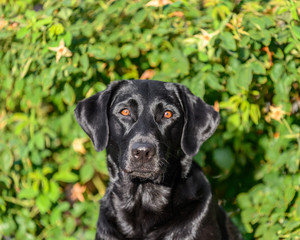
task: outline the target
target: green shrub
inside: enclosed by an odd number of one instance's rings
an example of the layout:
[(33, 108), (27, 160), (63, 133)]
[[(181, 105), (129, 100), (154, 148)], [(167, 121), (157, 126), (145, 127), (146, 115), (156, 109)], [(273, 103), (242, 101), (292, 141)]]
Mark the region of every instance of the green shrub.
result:
[(22, 1), (0, 0), (0, 130), (0, 238), (7, 237), (17, 239), (93, 239), (98, 215), (98, 201), (103, 196), (108, 179), (104, 152), (96, 153), (87, 137), (76, 123), (73, 114), (76, 102), (104, 89), (109, 82), (122, 79), (148, 78), (185, 84), (196, 94), (220, 110), (222, 121), (215, 135), (204, 144), (196, 159), (209, 176), (219, 198), (247, 239), (297, 239), (300, 234), (300, 200), (299, 191), (300, 181), (299, 164), (300, 158), (299, 99), (300, 51), (299, 2), (281, 0), (273, 1), (228, 1), (224, 0), (180, 1), (160, 6), (153, 6), (145, 1), (104, 1), (50, 0), (41, 2), (30, 0)]

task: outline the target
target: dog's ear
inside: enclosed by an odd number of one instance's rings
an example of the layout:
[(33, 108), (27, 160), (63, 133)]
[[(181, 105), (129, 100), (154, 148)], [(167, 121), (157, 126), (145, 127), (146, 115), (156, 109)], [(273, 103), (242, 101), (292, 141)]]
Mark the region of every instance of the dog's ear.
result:
[(184, 110), (184, 115), (185, 121), (181, 141), (181, 146), (184, 153), (190, 156), (196, 155), (202, 143), (208, 139), (212, 135), (216, 129), (219, 123), (220, 119), (219, 113), (215, 111), (213, 107), (207, 104), (202, 100), (194, 95), (185, 87), (181, 85), (181, 98)]
[(113, 83), (108, 86), (107, 89), (79, 102), (75, 110), (75, 116), (77, 121), (81, 127), (90, 138), (92, 141), (97, 152), (98, 151), (102, 151), (107, 146), (109, 134), (109, 130), (107, 114), (107, 109), (112, 93), (114, 87), (118, 83)]

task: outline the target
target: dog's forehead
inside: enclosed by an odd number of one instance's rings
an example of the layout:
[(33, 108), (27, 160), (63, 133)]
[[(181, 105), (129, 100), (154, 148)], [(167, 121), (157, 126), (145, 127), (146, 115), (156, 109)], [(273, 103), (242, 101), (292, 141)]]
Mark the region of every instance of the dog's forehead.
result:
[(117, 102), (124, 101), (128, 99), (137, 99), (146, 101), (150, 102), (155, 101), (155, 102), (160, 101), (168, 101), (177, 102), (176, 85), (172, 83), (167, 83), (158, 81), (148, 80), (133, 80), (129, 81), (126, 81), (126, 83), (121, 85), (116, 92), (115, 95)]

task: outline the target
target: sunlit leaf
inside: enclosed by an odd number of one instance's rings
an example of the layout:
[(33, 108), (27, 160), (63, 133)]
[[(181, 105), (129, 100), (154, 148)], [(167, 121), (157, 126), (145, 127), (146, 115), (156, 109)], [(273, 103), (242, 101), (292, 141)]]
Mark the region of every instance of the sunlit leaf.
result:
[(42, 195), (40, 195), (36, 200), (36, 204), (39, 210), (42, 214), (46, 213), (50, 208), (51, 207), (51, 203), (47, 197), (48, 196)]
[(64, 89), (63, 93), (62, 91), (62, 96), (65, 103), (69, 105), (73, 104), (75, 100), (75, 94), (73, 89), (69, 84), (65, 84)]

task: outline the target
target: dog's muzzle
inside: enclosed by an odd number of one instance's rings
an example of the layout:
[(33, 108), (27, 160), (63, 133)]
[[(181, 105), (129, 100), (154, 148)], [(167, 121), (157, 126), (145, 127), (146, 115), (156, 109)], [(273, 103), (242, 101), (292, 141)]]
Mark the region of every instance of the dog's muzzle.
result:
[(154, 144), (147, 142), (134, 142), (130, 150), (130, 156), (129, 160), (126, 165), (124, 171), (132, 177), (144, 178), (151, 179), (157, 176), (159, 170), (157, 167), (158, 165), (157, 160), (158, 162), (157, 153), (157, 148)]

